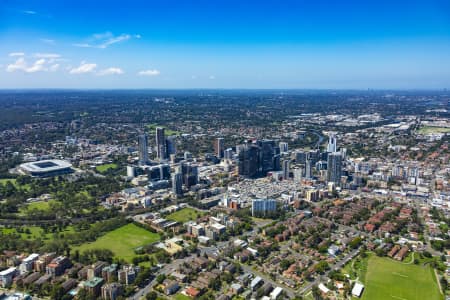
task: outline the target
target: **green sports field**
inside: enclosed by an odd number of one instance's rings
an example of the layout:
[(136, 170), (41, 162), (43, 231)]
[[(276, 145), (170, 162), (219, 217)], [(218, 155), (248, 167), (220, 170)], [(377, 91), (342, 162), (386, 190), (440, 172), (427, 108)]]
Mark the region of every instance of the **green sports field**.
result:
[(180, 210), (168, 215), (166, 218), (170, 220), (176, 221), (182, 223), (184, 223), (188, 221), (196, 220), (198, 216), (202, 216), (204, 213), (200, 211), (196, 210), (192, 208), (184, 208)]
[(119, 166), (117, 164), (111, 163), (110, 164), (106, 164), (100, 165), (96, 167), (96, 170), (101, 173), (105, 172), (110, 169), (115, 169)]
[(385, 300), (389, 299), (394, 300), (440, 300), (444, 298), (440, 293), (439, 288), (435, 278), (433, 269), (429, 266), (418, 265), (401, 263), (388, 258), (382, 258), (374, 255), (369, 258), (367, 272), (365, 276), (365, 288), (361, 300), (377, 300), (381, 299)]
[(444, 127), (443, 127), (425, 126), (423, 127), (421, 127), (418, 131), (419, 134), (431, 134), (444, 133), (448, 133), (450, 132), (450, 128)]
[(157, 241), (161, 238), (159, 235), (137, 226), (133, 224), (128, 224), (121, 227), (102, 236), (92, 243), (87, 243), (75, 248), (81, 252), (85, 250), (94, 249), (110, 249), (117, 258), (122, 258), (129, 262), (135, 256), (134, 249)]

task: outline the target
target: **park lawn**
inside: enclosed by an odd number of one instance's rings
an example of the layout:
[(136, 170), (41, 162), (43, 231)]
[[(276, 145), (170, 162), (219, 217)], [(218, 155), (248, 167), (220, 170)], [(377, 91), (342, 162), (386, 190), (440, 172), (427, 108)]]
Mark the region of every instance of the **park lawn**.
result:
[(200, 217), (204, 215), (204, 213), (195, 209), (191, 208), (184, 208), (180, 210), (170, 214), (165, 218), (167, 219), (183, 223), (197, 219), (197, 216), (201, 216)]
[(19, 211), (22, 213), (23, 213), (27, 210), (32, 210), (34, 209), (46, 211), (50, 209), (50, 203), (53, 202), (57, 202), (54, 200), (51, 200), (47, 201), (42, 201), (32, 202), (20, 207)]
[(112, 231), (100, 237), (95, 242), (82, 244), (82, 245), (74, 248), (74, 250), (78, 250), (82, 252), (86, 250), (97, 249), (107, 249), (111, 250), (116, 258), (123, 259), (131, 263), (132, 258), (136, 256), (134, 250), (135, 248), (159, 241), (160, 237), (158, 233), (153, 233), (134, 224), (130, 223)]
[(114, 163), (108, 163), (110, 164), (105, 164), (97, 166), (96, 167), (96, 171), (101, 173), (105, 172), (110, 169), (114, 169), (118, 168), (118, 165)]
[(176, 294), (173, 298), (173, 299), (178, 300), (189, 300), (193, 299), (191, 298), (190, 297), (180, 293)]
[(147, 130), (149, 130), (151, 134), (154, 134), (156, 132), (156, 128), (159, 127), (161, 127), (165, 129), (165, 135), (168, 136), (175, 135), (179, 135), (180, 133), (180, 132), (169, 129), (165, 126), (162, 126), (155, 123), (151, 124), (147, 124), (146, 126)]
[(443, 127), (425, 126), (423, 127), (421, 127), (418, 131), (419, 134), (427, 134), (444, 133), (448, 133), (450, 132), (450, 128), (444, 127)]
[(388, 258), (382, 258), (374, 255), (369, 258), (367, 273), (364, 280), (365, 288), (361, 299), (364, 300), (390, 299), (395, 300), (440, 300), (444, 298), (440, 293), (438, 285), (436, 281), (433, 269), (429, 266), (401, 263)]

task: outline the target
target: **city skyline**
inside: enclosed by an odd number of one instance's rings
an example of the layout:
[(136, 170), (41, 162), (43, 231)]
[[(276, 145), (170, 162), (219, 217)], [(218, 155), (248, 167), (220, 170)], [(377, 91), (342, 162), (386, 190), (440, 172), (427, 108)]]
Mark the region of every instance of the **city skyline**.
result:
[(275, 1), (249, 2), (241, 3), (237, 1), (217, 2), (198, 1), (195, 5), (173, 1), (139, 1), (127, 6), (120, 2), (80, 1), (73, 3), (59, 3), (55, 1), (8, 1), (0, 6), (0, 88), (160, 88), (164, 89), (183, 88), (356, 89), (441, 89), (450, 87), (450, 4), (444, 1), (379, 1), (373, 4), (354, 1), (309, 3), (305, 1), (288, 1), (281, 5)]

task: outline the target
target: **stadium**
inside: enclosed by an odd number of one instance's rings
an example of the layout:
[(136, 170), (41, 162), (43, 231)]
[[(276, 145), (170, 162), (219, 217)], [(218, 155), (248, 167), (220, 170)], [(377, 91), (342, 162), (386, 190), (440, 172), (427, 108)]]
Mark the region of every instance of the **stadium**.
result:
[(21, 164), (18, 168), (19, 173), (35, 177), (49, 177), (71, 173), (73, 172), (72, 167), (70, 163), (66, 161), (53, 159), (54, 160), (45, 160), (25, 163)]

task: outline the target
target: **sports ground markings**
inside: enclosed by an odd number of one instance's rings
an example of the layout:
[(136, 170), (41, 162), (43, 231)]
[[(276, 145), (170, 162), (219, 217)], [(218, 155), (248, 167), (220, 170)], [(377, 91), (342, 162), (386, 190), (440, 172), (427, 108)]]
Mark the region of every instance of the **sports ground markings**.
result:
[(392, 295), (391, 296), (391, 297), (397, 299), (402, 300), (406, 300), (408, 299), (400, 297)]
[(393, 275), (396, 275), (401, 277), (408, 278), (409, 276), (395, 272), (392, 272)]

